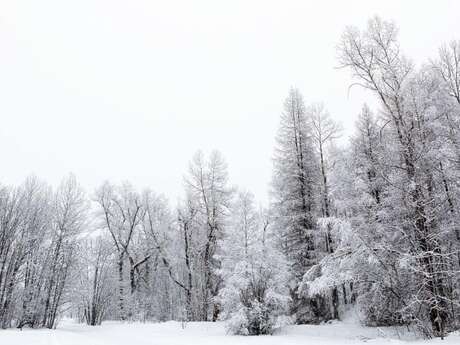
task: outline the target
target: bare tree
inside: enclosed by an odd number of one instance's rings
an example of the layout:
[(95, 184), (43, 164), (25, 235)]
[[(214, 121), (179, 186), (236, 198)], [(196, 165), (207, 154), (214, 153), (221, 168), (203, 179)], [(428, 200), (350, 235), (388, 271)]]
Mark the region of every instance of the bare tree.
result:
[(204, 245), (201, 251), (202, 255), (203, 274), (202, 319), (208, 321), (210, 308), (213, 322), (217, 319), (219, 312), (219, 305), (214, 301), (212, 309), (210, 306), (217, 295), (222, 281), (215, 271), (219, 264), (214, 255), (217, 248), (217, 240), (221, 237), (228, 212), (229, 203), (232, 195), (232, 192), (228, 185), (227, 167), (221, 155), (215, 150), (210, 156), (207, 162), (202, 153), (198, 152), (194, 157), (190, 164), (189, 173), (185, 180), (186, 185), (189, 195), (199, 207), (198, 212), (200, 216), (202, 236)]
[(138, 193), (134, 190), (132, 186), (126, 183), (120, 186), (115, 186), (105, 182), (96, 192), (96, 200), (100, 207), (104, 227), (109, 233), (117, 254), (118, 277), (119, 291), (118, 298), (119, 314), (120, 320), (126, 320), (128, 316), (125, 303), (125, 285), (124, 270), (125, 262), (129, 257), (130, 246), (144, 215), (141, 199)]
[(192, 295), (194, 287), (193, 282), (193, 273), (192, 262), (194, 254), (193, 253), (193, 237), (194, 221), (198, 210), (191, 199), (187, 197), (187, 200), (183, 206), (178, 209), (178, 225), (183, 237), (184, 248), (183, 248), (185, 261), (187, 280), (185, 291), (186, 293), (186, 315), (187, 321), (193, 320), (196, 316), (192, 304)]
[(98, 237), (85, 239), (79, 248), (79, 252), (81, 259), (78, 275), (78, 281), (76, 290), (77, 298), (76, 302), (79, 307), (80, 318), (89, 325), (93, 326), (100, 325), (106, 315), (110, 302), (113, 297), (113, 273), (113, 261), (112, 257), (114, 253), (111, 244), (106, 236), (102, 236), (96, 235)]
[(83, 191), (77, 182), (75, 176), (71, 175), (68, 178), (64, 179), (54, 196), (53, 210), (54, 216), (52, 226), (52, 241), (50, 249), (49, 268), (48, 276), (45, 291), (46, 296), (44, 301), (43, 326), (54, 329), (58, 310), (62, 302), (62, 296), (64, 291), (71, 267), (75, 261), (75, 254), (77, 237), (84, 228), (86, 220), (86, 214), (88, 207), (87, 200)]
[(438, 70), (442, 78), (445, 82), (448, 88), (449, 94), (450, 96), (454, 97), (456, 101), (460, 104), (460, 41), (452, 41), (449, 45), (445, 45), (440, 48), (439, 53), (439, 57), (438, 61), (434, 63), (434, 67)]

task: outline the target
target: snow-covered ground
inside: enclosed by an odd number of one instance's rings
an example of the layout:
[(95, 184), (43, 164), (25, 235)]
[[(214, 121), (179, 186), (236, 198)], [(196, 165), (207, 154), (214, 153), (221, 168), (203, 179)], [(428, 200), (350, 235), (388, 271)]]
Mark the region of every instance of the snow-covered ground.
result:
[(427, 341), (415, 338), (411, 335), (400, 335), (393, 329), (365, 328), (352, 323), (342, 322), (316, 326), (287, 326), (273, 336), (244, 337), (227, 335), (225, 331), (223, 323), (203, 323), (197, 322), (189, 323), (184, 327), (180, 322), (150, 323), (129, 323), (107, 322), (101, 326), (93, 327), (82, 325), (68, 320), (62, 322), (56, 330), (0, 330), (0, 345), (7, 345), (148, 345), (228, 345), (232, 344), (245, 345), (326, 345), (361, 344), (367, 343), (372, 345), (389, 344), (393, 345), (404, 344), (410, 345), (421, 344), (460, 344), (460, 334), (451, 335), (443, 341), (439, 339)]

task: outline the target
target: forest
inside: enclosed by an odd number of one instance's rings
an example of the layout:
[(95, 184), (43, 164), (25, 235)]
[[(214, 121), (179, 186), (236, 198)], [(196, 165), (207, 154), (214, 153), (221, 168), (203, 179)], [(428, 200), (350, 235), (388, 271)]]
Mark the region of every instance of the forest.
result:
[(191, 158), (183, 182), (184, 188), (181, 201), (173, 206), (166, 196), (147, 188), (141, 189), (129, 182), (104, 182), (95, 191), (85, 191), (73, 174), (64, 178), (57, 189), (34, 175), (18, 186), (0, 185), (0, 328), (55, 328), (64, 316), (95, 327), (106, 320), (157, 322), (172, 320), (185, 322), (224, 320), (229, 334), (248, 335), (272, 334), (278, 327), (290, 324), (315, 324), (340, 319), (348, 309), (355, 308), (365, 326), (404, 326), (425, 337), (444, 337), (460, 327), (460, 40), (440, 44), (437, 57), (417, 67), (398, 44), (398, 25), (374, 16), (365, 28), (348, 27), (337, 40), (337, 64), (354, 78), (351, 87), (367, 89), (373, 107), (364, 103), (351, 138), (344, 142), (341, 124), (334, 121), (327, 109), (327, 103), (308, 103), (298, 88), (290, 88), (284, 101), (280, 95), (280, 119), (273, 156), (273, 167), (269, 203), (265, 206), (248, 190), (233, 185), (229, 178), (224, 155), (216, 151), (206, 154), (199, 151)]

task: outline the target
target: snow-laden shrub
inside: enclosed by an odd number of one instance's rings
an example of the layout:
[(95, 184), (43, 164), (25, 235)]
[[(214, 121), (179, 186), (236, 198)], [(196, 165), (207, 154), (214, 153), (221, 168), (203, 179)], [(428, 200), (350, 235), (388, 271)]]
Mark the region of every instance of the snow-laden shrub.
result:
[(227, 321), (227, 331), (232, 334), (249, 335), (272, 334), (278, 322), (278, 318), (285, 315), (289, 299), (285, 290), (283, 280), (283, 275), (278, 272), (279, 267), (275, 267), (277, 263), (262, 257), (256, 262), (243, 261), (237, 264), (233, 272), (229, 274), (225, 280), (225, 285), (220, 294), (220, 298), (223, 311), (223, 316)]
[(227, 331), (232, 334), (249, 335), (272, 334), (278, 323), (278, 319), (286, 314), (289, 301), (287, 286), (287, 267), (284, 257), (274, 246), (267, 230), (267, 223), (263, 223), (261, 217), (253, 210), (251, 194), (244, 194), (239, 197), (233, 213), (233, 222), (221, 244), (221, 254), (222, 268), (219, 273), (223, 279), (224, 286), (221, 290), (218, 298), (222, 309), (221, 319), (226, 320)]

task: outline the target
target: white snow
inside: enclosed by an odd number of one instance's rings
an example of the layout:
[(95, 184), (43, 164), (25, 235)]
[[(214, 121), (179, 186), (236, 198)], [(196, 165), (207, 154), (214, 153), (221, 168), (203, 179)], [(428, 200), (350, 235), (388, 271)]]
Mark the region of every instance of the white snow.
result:
[(256, 336), (248, 337), (227, 335), (222, 322), (213, 323), (195, 322), (184, 325), (179, 322), (151, 323), (132, 323), (106, 322), (101, 326), (92, 327), (76, 323), (70, 320), (63, 320), (56, 330), (36, 330), (26, 329), (22, 331), (14, 329), (0, 330), (0, 345), (7, 345), (148, 345), (229, 345), (234, 344), (243, 345), (247, 344), (256, 345), (320, 345), (367, 344), (374, 345), (389, 344), (394, 345), (405, 344), (410, 345), (431, 344), (460, 344), (460, 332), (449, 336), (443, 341), (439, 339), (429, 340), (423, 340), (407, 334), (399, 337), (395, 329), (367, 328), (348, 322), (336, 322), (329, 324), (314, 326), (315, 325), (287, 326), (273, 336)]

